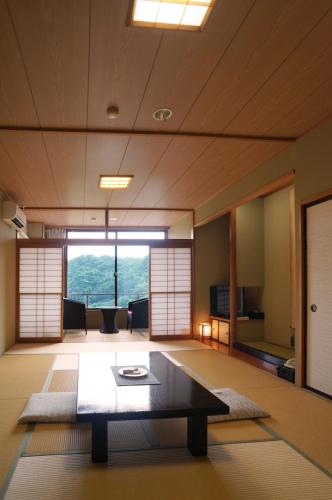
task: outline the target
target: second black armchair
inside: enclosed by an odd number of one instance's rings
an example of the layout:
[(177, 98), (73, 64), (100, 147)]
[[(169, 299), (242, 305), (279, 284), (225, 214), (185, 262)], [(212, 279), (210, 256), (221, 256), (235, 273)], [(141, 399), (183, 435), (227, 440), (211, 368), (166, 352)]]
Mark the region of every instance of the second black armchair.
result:
[(127, 329), (130, 329), (132, 334), (133, 327), (135, 329), (145, 329), (149, 327), (149, 313), (148, 298), (142, 298), (144, 299), (139, 299), (128, 303)]

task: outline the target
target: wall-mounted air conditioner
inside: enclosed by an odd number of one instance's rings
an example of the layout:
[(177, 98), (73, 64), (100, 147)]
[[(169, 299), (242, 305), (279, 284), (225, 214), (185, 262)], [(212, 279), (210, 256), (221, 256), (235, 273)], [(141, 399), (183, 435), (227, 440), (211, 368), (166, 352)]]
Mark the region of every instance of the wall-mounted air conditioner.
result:
[(3, 201), (3, 221), (12, 228), (19, 232), (22, 237), (27, 237), (26, 232), (27, 221), (26, 216), (23, 211), (18, 205), (11, 201)]

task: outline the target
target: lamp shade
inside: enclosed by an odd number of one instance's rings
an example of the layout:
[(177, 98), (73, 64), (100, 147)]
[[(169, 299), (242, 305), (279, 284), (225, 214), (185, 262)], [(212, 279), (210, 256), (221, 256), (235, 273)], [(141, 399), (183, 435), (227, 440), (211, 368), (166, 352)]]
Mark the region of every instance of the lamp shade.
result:
[(202, 337), (211, 337), (211, 324), (207, 322), (200, 322), (199, 325), (199, 335)]

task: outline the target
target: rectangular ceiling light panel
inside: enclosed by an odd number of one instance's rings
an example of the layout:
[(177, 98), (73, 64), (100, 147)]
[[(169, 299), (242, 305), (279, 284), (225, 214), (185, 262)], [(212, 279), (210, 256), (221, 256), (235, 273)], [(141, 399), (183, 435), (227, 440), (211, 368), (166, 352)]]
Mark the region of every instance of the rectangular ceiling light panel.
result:
[(102, 189), (124, 189), (128, 188), (128, 186), (133, 177), (132, 175), (127, 175), (123, 176), (119, 175), (101, 175), (100, 177), (99, 184), (99, 188)]
[(131, 24), (135, 26), (151, 27), (167, 29), (188, 30), (201, 30), (205, 23), (216, 0), (134, 0), (131, 15)]

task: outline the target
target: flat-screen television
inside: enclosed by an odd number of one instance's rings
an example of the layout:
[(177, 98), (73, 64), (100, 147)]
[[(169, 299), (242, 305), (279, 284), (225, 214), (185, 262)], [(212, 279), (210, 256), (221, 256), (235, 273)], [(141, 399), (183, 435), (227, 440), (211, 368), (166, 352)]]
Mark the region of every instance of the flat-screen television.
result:
[[(227, 285), (217, 285), (210, 287), (210, 315), (213, 316), (229, 318), (230, 316), (230, 287)], [(244, 305), (244, 287), (237, 287), (237, 316), (245, 316)]]

